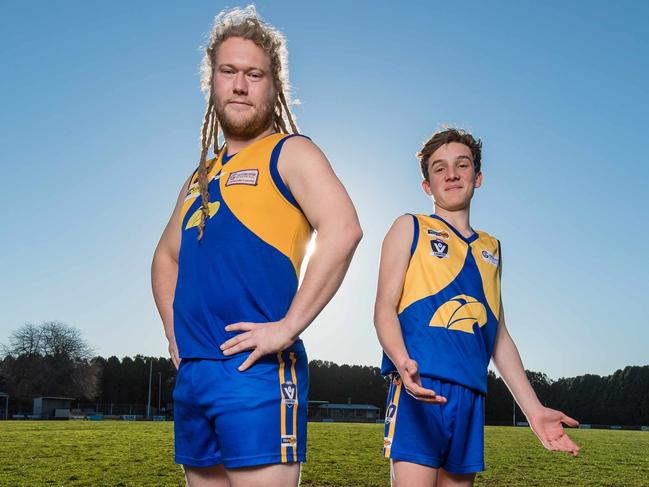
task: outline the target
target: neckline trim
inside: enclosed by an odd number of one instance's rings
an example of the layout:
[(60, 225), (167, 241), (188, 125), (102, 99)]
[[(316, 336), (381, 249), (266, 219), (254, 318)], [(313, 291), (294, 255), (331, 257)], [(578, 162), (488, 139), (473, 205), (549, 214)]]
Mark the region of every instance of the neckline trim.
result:
[(472, 235), (467, 238), (462, 235), (453, 225), (448, 222), (443, 218), (435, 214), (430, 214), (429, 216), (442, 222), (448, 227), (462, 240), (466, 243), (470, 244), (478, 239), (479, 235), (472, 228)]

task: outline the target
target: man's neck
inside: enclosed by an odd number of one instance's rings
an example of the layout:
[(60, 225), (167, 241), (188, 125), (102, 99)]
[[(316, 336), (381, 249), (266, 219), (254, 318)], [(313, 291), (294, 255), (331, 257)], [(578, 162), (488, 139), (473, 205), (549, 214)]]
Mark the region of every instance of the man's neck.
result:
[(227, 155), (231, 155), (237, 153), (256, 142), (262, 139), (275, 132), (275, 131), (271, 126), (269, 128), (257, 136), (253, 138), (249, 139), (242, 139), (234, 137), (226, 133), (224, 137), (227, 148)]
[(440, 207), (435, 207), (434, 210), (435, 215), (439, 216), (453, 226), (463, 237), (468, 238), (475, 234), (470, 225), (470, 207), (455, 211), (450, 211)]

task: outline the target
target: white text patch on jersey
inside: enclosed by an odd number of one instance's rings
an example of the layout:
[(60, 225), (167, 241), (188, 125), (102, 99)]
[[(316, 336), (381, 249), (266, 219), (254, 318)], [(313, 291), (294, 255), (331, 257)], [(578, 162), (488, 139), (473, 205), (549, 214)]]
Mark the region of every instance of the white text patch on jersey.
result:
[(230, 174), (226, 182), (226, 186), (237, 185), (249, 185), (256, 186), (258, 181), (259, 171), (256, 169), (249, 169), (245, 170), (242, 170), (230, 173)]

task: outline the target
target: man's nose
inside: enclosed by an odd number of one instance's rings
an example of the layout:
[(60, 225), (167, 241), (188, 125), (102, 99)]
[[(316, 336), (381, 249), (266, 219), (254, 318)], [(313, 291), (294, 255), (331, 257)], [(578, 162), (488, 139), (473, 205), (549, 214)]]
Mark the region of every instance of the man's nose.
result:
[(238, 95), (247, 95), (247, 81), (244, 73), (240, 71), (235, 74), (233, 88), (233, 92)]

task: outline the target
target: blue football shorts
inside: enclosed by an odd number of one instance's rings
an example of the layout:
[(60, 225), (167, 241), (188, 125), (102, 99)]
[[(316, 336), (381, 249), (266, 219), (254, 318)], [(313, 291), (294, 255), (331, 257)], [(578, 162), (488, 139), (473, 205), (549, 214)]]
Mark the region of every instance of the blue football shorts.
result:
[(410, 462), (436, 468), (443, 468), (449, 472), (457, 474), (464, 474), (478, 472), (484, 470), (484, 395), (460, 385), (426, 377), (421, 378), (423, 387), (433, 390), (447, 399), (447, 403), (442, 405), (425, 403), (416, 399), (408, 394), (399, 376), (395, 375), (392, 380), (387, 400), (384, 442), (384, 456), (393, 460)]
[(248, 354), (223, 360), (199, 359), (183, 359), (177, 373), (174, 397), (175, 462), (182, 465), (199, 467), (223, 464), (225, 468), (232, 468), (281, 463), (306, 462), (308, 364), (305, 352), (283, 352), (263, 357), (243, 373), (236, 370)]

